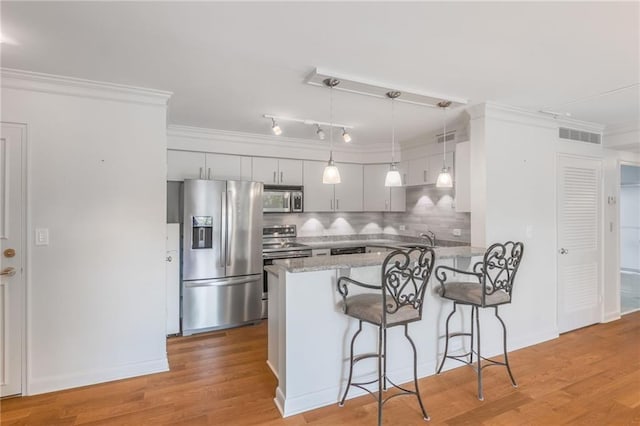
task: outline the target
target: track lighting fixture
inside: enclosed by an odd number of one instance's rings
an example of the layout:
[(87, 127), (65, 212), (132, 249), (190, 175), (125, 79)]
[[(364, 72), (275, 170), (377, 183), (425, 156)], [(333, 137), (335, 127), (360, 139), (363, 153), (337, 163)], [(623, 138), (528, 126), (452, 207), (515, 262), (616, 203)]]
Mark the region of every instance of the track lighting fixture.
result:
[(282, 134), (282, 131), (280, 127), (273, 117), (272, 119), (271, 117), (272, 123), (272, 132), (276, 135), (278, 136)]
[(343, 127), (343, 129), (342, 136), (345, 143), (347, 143), (351, 142), (352, 139), (350, 135), (347, 131), (346, 128)]
[(320, 140), (324, 140), (326, 136), (326, 135), (324, 131), (320, 126), (319, 124), (316, 124), (316, 129), (317, 127), (316, 133), (318, 137)]

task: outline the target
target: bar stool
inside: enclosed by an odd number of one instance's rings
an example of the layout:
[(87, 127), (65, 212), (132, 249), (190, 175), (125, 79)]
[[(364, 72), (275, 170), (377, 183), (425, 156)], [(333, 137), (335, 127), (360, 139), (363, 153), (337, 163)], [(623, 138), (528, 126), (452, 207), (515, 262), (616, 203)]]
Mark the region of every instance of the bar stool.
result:
[[(429, 419), (419, 392), (417, 376), (417, 356), (415, 344), (408, 334), (408, 324), (421, 320), (425, 290), (433, 268), (435, 256), (432, 248), (422, 246), (404, 250), (395, 250), (388, 254), (383, 262), (381, 272), (381, 285), (366, 284), (347, 277), (341, 277), (338, 281), (338, 290), (344, 299), (342, 305), (345, 314), (359, 321), (359, 327), (351, 340), (350, 351), (350, 365), (347, 386), (338, 406), (343, 406), (350, 388), (354, 386), (366, 391), (376, 398), (378, 403), (378, 424), (382, 424), (382, 407), (384, 403), (395, 396), (408, 395), (416, 395), (425, 421)], [(404, 326), (404, 334), (413, 349), (413, 369), (415, 390), (410, 390), (397, 385), (388, 378), (386, 373), (387, 359), (387, 329), (397, 326)], [(354, 344), (362, 329), (363, 321), (378, 328), (378, 352), (354, 355)], [(358, 383), (352, 383), (354, 364), (367, 358), (378, 358), (378, 378), (371, 381)], [(387, 382), (402, 392), (383, 399), (382, 394), (387, 388)], [(350, 295), (349, 292), (351, 285), (376, 291)], [(378, 382), (377, 395), (364, 386)]]
[[(440, 284), (438, 292), (441, 297), (453, 301), (453, 309), (446, 319), (445, 346), (444, 355), (436, 374), (440, 373), (447, 358), (456, 360), (473, 367), (474, 354), (477, 355), (477, 366), (473, 369), (477, 371), (478, 389), (478, 399), (483, 401), (482, 369), (495, 365), (505, 366), (514, 387), (518, 387), (510, 368), (507, 352), (507, 330), (504, 322), (498, 314), (498, 306), (511, 303), (514, 280), (523, 255), (524, 247), (523, 243), (510, 241), (505, 243), (496, 243), (489, 247), (485, 253), (482, 261), (477, 262), (469, 272), (445, 266), (437, 266), (435, 275)], [(496, 361), (485, 358), (481, 356), (480, 333), (479, 308), (492, 308), (503, 329), (503, 344), (504, 362)], [(449, 321), (456, 311), (458, 305), (471, 306), (471, 333), (449, 333)], [(449, 337), (469, 336), (471, 340), (470, 351), (461, 355), (448, 355)], [(447, 272), (451, 272), (473, 278), (474, 282), (448, 280)], [(475, 331), (478, 336), (474, 336), (474, 316), (475, 318)], [(477, 349), (472, 348), (475, 340)], [(482, 361), (486, 361), (487, 365), (482, 365)]]

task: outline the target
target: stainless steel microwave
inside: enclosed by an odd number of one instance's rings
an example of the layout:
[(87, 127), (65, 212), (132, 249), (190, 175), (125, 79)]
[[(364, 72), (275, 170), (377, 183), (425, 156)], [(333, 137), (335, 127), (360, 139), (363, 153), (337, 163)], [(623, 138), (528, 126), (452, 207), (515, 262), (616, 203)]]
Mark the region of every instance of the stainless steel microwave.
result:
[(263, 212), (268, 213), (296, 213), (303, 212), (303, 186), (286, 186), (264, 185), (263, 202)]

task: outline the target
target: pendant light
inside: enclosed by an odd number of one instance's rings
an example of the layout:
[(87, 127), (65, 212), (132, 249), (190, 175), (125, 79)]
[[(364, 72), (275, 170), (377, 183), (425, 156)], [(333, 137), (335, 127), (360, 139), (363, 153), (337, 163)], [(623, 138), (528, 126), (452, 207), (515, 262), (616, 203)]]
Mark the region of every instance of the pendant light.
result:
[(324, 84), (330, 88), (330, 123), (329, 127), (330, 135), (330, 157), (328, 163), (323, 172), (323, 184), (337, 184), (341, 183), (340, 173), (332, 157), (333, 139), (333, 88), (341, 82), (337, 79), (333, 78), (328, 78), (324, 80)]
[(446, 164), (446, 140), (447, 136), (446, 131), (446, 109), (451, 105), (451, 101), (442, 101), (437, 104), (443, 111), (444, 118), (443, 133), (443, 167), (440, 173), (437, 178), (436, 185), (437, 188), (452, 188), (453, 184), (452, 177)]
[(401, 177), (394, 160), (395, 150), (395, 132), (394, 109), (395, 99), (401, 95), (401, 92), (397, 91), (391, 91), (386, 94), (389, 99), (390, 97), (392, 106), (391, 108), (392, 112), (391, 117), (392, 130), (391, 145), (391, 157), (390, 170), (387, 172), (385, 180), (385, 187), (397, 187), (402, 185), (402, 181)]

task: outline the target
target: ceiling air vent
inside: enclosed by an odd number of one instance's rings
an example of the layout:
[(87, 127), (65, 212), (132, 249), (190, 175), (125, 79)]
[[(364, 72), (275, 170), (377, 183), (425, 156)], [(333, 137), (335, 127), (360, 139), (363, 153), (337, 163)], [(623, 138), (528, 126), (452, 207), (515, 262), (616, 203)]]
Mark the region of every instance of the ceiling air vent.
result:
[(597, 133), (593, 133), (572, 129), (560, 127), (559, 130), (559, 136), (561, 139), (565, 139), (595, 144), (601, 144), (601, 135)]
[[(453, 131), (447, 132), (446, 135), (446, 142), (450, 142), (455, 141), (455, 135), (456, 131), (454, 129)], [(437, 133), (436, 138), (437, 143), (442, 143), (445, 141), (444, 134), (438, 134)]]

